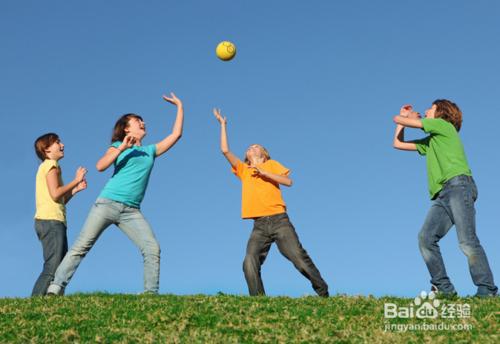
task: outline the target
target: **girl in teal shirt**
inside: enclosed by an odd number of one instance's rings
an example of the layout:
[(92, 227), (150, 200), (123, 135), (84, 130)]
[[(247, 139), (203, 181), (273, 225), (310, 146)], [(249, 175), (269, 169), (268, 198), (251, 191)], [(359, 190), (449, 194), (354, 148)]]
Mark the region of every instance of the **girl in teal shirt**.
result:
[(48, 288), (48, 294), (61, 295), (83, 258), (87, 254), (103, 231), (112, 224), (117, 225), (136, 245), (141, 251), (144, 262), (144, 288), (146, 293), (158, 293), (159, 287), (160, 255), (160, 247), (150, 226), (140, 211), (140, 205), (145, 193), (155, 158), (165, 153), (178, 141), (182, 134), (183, 122), (183, 109), (182, 102), (172, 92), (171, 97), (163, 96), (165, 100), (177, 106), (177, 115), (172, 132), (161, 141), (155, 144), (143, 146), (142, 140), (146, 134), (146, 127), (142, 118), (135, 114), (125, 114), (115, 124), (110, 147), (101, 159), (96, 164), (98, 171), (103, 171), (114, 164), (114, 172), (91, 209), (80, 235), (57, 269), (54, 280)]

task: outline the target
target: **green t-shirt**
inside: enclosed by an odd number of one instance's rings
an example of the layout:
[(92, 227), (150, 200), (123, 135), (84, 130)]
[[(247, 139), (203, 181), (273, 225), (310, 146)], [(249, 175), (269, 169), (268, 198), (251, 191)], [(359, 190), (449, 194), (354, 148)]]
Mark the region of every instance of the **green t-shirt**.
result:
[(444, 184), (453, 177), (460, 175), (465, 175), (472, 176), (471, 171), (468, 165), (463, 146), (457, 131), (451, 123), (439, 118), (434, 119), (422, 118), (423, 131), (431, 135), (422, 139), (413, 141), (416, 145), (418, 153), (426, 156), (429, 190), (431, 199), (434, 199), (441, 190)]

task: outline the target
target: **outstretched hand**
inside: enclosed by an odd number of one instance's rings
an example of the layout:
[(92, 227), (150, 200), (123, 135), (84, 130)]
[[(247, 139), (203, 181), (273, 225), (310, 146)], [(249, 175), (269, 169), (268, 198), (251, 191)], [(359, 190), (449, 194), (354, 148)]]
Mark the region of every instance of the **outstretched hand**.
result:
[(220, 109), (214, 108), (213, 111), (214, 115), (218, 121), (221, 125), (226, 125), (227, 123), (227, 118), (222, 116), (221, 111)]
[(182, 102), (179, 98), (178, 99), (172, 91), (170, 94), (171, 97), (166, 97), (168, 96), (163, 95), (163, 99), (168, 102), (177, 106), (177, 107), (182, 106)]

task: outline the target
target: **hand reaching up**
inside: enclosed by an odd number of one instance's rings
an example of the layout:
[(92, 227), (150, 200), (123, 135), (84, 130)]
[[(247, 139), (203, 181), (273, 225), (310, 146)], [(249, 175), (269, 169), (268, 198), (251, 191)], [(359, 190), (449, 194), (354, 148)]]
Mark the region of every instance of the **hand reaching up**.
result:
[(226, 125), (227, 123), (227, 118), (222, 116), (221, 111), (220, 109), (214, 108), (213, 111), (214, 115), (218, 121), (221, 125)]
[(177, 106), (178, 107), (182, 106), (182, 102), (179, 98), (178, 99), (172, 91), (170, 94), (171, 97), (166, 97), (168, 96), (163, 95), (163, 99), (168, 102)]

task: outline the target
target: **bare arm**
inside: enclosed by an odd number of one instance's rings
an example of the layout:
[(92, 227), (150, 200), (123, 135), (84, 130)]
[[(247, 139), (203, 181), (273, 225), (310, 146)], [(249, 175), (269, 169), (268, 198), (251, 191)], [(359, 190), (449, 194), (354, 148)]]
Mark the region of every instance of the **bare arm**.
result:
[(105, 171), (109, 166), (113, 164), (120, 154), (125, 150), (133, 146), (134, 142), (135, 142), (135, 138), (131, 136), (126, 136), (120, 146), (116, 148), (111, 146), (96, 164), (96, 167), (99, 172)]
[(406, 142), (404, 139), (404, 127), (418, 128), (422, 128), (422, 124), (419, 113), (414, 111), (412, 106), (408, 104), (402, 106), (400, 110), (400, 114), (394, 117), (394, 122), (397, 124), (394, 136), (393, 144), (394, 148), (402, 150), (412, 151), (416, 151), (417, 147), (415, 143), (411, 142)]
[(241, 160), (230, 151), (227, 136), (227, 118), (221, 115), (220, 109), (214, 109), (213, 111), (214, 115), (219, 122), (221, 126), (220, 147), (223, 154), (228, 161), (232, 167), (236, 167)]
[(290, 187), (293, 183), (292, 179), (287, 175), (283, 175), (275, 174), (268, 172), (258, 168), (259, 167), (252, 166), (255, 170), (255, 174), (256, 174), (263, 177), (263, 178), (268, 179), (282, 185)]
[(166, 152), (181, 138), (183, 130), (183, 120), (184, 114), (182, 101), (175, 96), (175, 94), (171, 93), (171, 97), (163, 96), (163, 99), (177, 106), (177, 116), (173, 128), (172, 133), (156, 144), (156, 156), (160, 156)]
[(412, 118), (399, 115), (393, 117), (395, 118), (393, 119), (395, 123), (404, 127), (417, 128), (423, 128), (423, 127), (421, 119), (417, 118)]
[(88, 171), (82, 167), (78, 167), (75, 178), (69, 183), (65, 185), (60, 185), (59, 181), (60, 181), (59, 177), (60, 169), (53, 167), (55, 168), (50, 169), (46, 177), (47, 184), (49, 193), (52, 199), (56, 202), (58, 202), (62, 199), (66, 204), (66, 200), (64, 200), (65, 195), (78, 185), (80, 182), (84, 181), (85, 175)]
[(87, 188), (87, 182), (84, 178), (84, 180), (77, 184), (74, 188), (67, 192), (64, 196), (64, 203), (67, 204), (72, 198), (75, 194)]
[(398, 124), (396, 127), (393, 144), (394, 148), (402, 150), (412, 151), (416, 151), (418, 149), (417, 148), (415, 143), (407, 142), (404, 141), (404, 126)]

